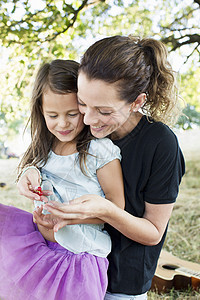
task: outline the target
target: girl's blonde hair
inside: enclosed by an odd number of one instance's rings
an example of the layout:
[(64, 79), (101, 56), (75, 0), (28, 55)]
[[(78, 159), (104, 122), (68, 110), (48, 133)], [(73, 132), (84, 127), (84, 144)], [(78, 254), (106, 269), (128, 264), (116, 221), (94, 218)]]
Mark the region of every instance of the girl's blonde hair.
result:
[(102, 80), (108, 83), (115, 83), (120, 99), (129, 103), (134, 102), (140, 93), (146, 93), (147, 99), (142, 109), (143, 113), (157, 121), (161, 121), (166, 124), (171, 125), (175, 123), (180, 112), (179, 107), (176, 87), (174, 73), (170, 64), (167, 59), (167, 50), (163, 43), (151, 38), (142, 38), (131, 36), (113, 36), (98, 41), (88, 48), (81, 61), (79, 72), (84, 72), (89, 79), (97, 79)]
[[(55, 136), (48, 130), (42, 111), (42, 94), (49, 89), (54, 93), (60, 94), (77, 93), (77, 80), (79, 63), (71, 60), (62, 60), (58, 59), (53, 61), (50, 63), (45, 63), (39, 70), (36, 77), (31, 99), (31, 114), (28, 123), (30, 122), (31, 134), (31, 143), (21, 159), (18, 169), (20, 171), (29, 164), (37, 166), (39, 164), (40, 167), (46, 164), (50, 150), (51, 150), (55, 140)], [(76, 138), (77, 146), (77, 150), (79, 153), (79, 160), (81, 169), (85, 175), (85, 167), (86, 157), (90, 142), (92, 138), (90, 133), (89, 126), (85, 126)]]

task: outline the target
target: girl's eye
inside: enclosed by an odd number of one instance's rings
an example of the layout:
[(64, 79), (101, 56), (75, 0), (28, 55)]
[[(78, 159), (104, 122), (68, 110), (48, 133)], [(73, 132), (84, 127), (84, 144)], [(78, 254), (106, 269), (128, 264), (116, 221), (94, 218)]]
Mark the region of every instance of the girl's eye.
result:
[(49, 115), (50, 118), (56, 118), (58, 116), (56, 115)]
[(73, 113), (67, 115), (70, 117), (75, 117), (79, 115), (79, 112), (75, 113), (71, 114)]

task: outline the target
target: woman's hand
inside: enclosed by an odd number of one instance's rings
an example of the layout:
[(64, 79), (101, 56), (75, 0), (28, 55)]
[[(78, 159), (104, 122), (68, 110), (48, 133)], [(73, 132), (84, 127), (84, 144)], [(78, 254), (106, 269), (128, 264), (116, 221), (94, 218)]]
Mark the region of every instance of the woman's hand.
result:
[(103, 218), (106, 213), (113, 204), (108, 200), (100, 196), (89, 194), (90, 195), (85, 195), (70, 201), (70, 204), (66, 204), (55, 202), (45, 203), (44, 208), (56, 217), (60, 218), (58, 222), (54, 227), (54, 231), (58, 231), (61, 228), (67, 225), (78, 224), (97, 224), (104, 223)]
[(18, 182), (17, 184), (20, 195), (22, 195), (32, 200), (42, 201), (46, 202), (48, 201), (45, 196), (52, 194), (52, 192), (48, 191), (43, 191), (43, 196), (39, 196), (36, 192), (37, 189), (40, 185), (40, 176), (39, 171), (35, 170), (37, 169), (29, 168), (31, 169), (27, 169), (24, 174), (20, 177)]
[(70, 204), (49, 203), (44, 205), (45, 210), (46, 209), (54, 215), (63, 219), (54, 226), (54, 231), (56, 231), (64, 226), (68, 224), (73, 224), (73, 220), (79, 219), (80, 224), (83, 220), (87, 222), (91, 218), (98, 218), (109, 224), (130, 239), (142, 244), (151, 246), (159, 243), (167, 226), (174, 204), (152, 204), (145, 202), (145, 211), (143, 217), (136, 217), (112, 203), (112, 202), (99, 196), (93, 195), (86, 195), (71, 201)]

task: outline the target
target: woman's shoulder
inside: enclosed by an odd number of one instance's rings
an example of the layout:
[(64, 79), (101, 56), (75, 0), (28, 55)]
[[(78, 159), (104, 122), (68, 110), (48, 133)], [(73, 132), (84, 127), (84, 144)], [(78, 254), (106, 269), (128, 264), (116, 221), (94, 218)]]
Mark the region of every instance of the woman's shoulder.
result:
[(167, 139), (172, 140), (177, 143), (177, 139), (176, 135), (172, 129), (170, 128), (165, 124), (161, 122), (151, 122), (147, 121), (146, 126), (146, 130), (144, 130), (143, 134), (147, 137), (148, 135), (149, 139), (151, 139), (153, 138), (159, 142), (160, 141), (169, 140)]
[(161, 122), (157, 122), (146, 120), (145, 124), (144, 125), (140, 131), (138, 133), (137, 138), (135, 141), (135, 145), (136, 143), (139, 148), (140, 146), (141, 151), (149, 151), (153, 153), (158, 150), (164, 153), (168, 153), (169, 152), (173, 153), (179, 149), (179, 145), (178, 140), (175, 133), (168, 126)]

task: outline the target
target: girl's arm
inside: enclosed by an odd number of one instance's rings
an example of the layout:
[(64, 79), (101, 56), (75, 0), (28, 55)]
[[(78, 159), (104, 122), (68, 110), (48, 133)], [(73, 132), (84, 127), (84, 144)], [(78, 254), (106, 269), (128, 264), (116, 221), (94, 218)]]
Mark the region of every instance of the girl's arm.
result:
[(40, 232), (45, 239), (53, 242), (57, 242), (56, 241), (54, 237), (54, 232), (53, 228), (54, 226), (58, 220), (53, 215), (47, 214), (49, 215), (45, 215), (41, 212), (43, 211), (43, 206), (39, 207), (33, 212), (33, 223), (34, 221), (37, 225)]
[(108, 199), (116, 205), (124, 210), (125, 204), (124, 191), (123, 178), (121, 166), (119, 159), (115, 159), (113, 160), (97, 170), (97, 177), (103, 191), (104, 191), (105, 197), (107, 199)]
[[(105, 197), (107, 199), (108, 199), (116, 205), (121, 208), (124, 209), (125, 203), (124, 193), (123, 178), (120, 161), (118, 159), (114, 159), (114, 160), (108, 163), (102, 167), (97, 170), (97, 177), (103, 191), (104, 191)], [(89, 219), (85, 219), (79, 220), (81, 219), (73, 220), (68, 219), (68, 223), (64, 223), (65, 225), (80, 224), (99, 224), (104, 223), (106, 222), (98, 218), (87, 218)]]
[(37, 225), (40, 232), (45, 239), (52, 242), (56, 242), (57, 244), (57, 242), (54, 237), (54, 230), (52, 229), (48, 229), (45, 227), (39, 224)]

